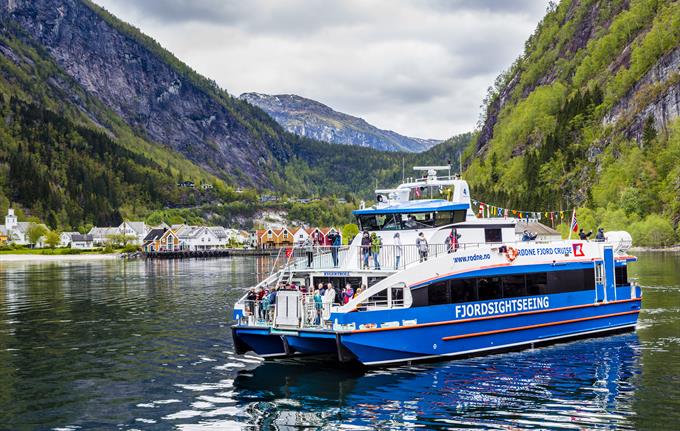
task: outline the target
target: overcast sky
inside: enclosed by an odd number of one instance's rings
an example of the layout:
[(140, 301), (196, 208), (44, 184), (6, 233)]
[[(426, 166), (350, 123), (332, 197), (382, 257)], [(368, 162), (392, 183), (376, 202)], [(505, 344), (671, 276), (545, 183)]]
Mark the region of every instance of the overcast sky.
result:
[(489, 85), (522, 51), (524, 43), (545, 13), (548, 0), (142, 0), (94, 0), (115, 15), (139, 28), (200, 73), (212, 79), (234, 96), (253, 91), (271, 94), (296, 94), (322, 102), (339, 111), (362, 117), (374, 125), (410, 136), (441, 139), (474, 129), (479, 113), (479, 107)]

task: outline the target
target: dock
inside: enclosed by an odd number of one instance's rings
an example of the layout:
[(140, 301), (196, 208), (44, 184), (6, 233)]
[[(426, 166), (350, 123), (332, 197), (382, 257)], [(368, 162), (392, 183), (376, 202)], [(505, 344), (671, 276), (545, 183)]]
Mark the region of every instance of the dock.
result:
[(180, 259), (203, 258), (213, 258), (239, 256), (276, 256), (279, 252), (279, 248), (251, 249), (227, 248), (223, 249), (201, 250), (186, 250), (166, 251), (150, 252), (144, 253), (144, 257), (148, 259)]

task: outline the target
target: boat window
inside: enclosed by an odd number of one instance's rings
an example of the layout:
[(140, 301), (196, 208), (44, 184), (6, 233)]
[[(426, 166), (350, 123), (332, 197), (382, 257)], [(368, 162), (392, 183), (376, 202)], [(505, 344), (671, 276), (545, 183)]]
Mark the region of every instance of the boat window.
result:
[(512, 298), (560, 293), (589, 290), (594, 290), (594, 273), (592, 269), (584, 270), (570, 270), (512, 275), (507, 275), (499, 277), (482, 277), (459, 279), (452, 279), (448, 281), (441, 281), (412, 290), (413, 303), (411, 307), (417, 307), (433, 305), (491, 300), (505, 298)]
[(399, 286), (397, 287), (392, 287), (391, 290), (391, 306), (394, 307), (402, 307), (404, 304), (404, 288), (403, 286)]
[(445, 304), (450, 303), (449, 291), (448, 286), (448, 281), (442, 281), (428, 286), (428, 305), (434, 305)]
[(488, 228), (484, 230), (485, 232), (485, 242), (488, 243), (498, 243), (502, 242), (502, 236), (501, 229), (499, 228)]
[(521, 275), (508, 275), (502, 277), (503, 297), (520, 297), (527, 296), (527, 292), (525, 282), (525, 277), (522, 273)]
[(619, 287), (623, 286), (627, 286), (629, 285), (627, 269), (627, 266), (619, 266), (615, 268), (615, 274), (616, 286)]
[(451, 303), (456, 303), (478, 301), (477, 292), (476, 279), (454, 279), (450, 280), (450, 287)]
[(573, 270), (548, 272), (548, 290), (546, 293), (552, 294), (594, 289), (594, 270), (590, 269), (591, 270)]
[(440, 211), (435, 213), (434, 227), (439, 227), (462, 222), (466, 221), (466, 210), (457, 210), (453, 211)]
[(534, 296), (547, 293), (547, 273), (543, 272), (538, 273), (534, 273), (526, 274), (526, 278), (527, 294), (530, 296)]
[(401, 229), (407, 230), (409, 229), (428, 228), (434, 226), (434, 213), (414, 213), (410, 214), (399, 214), (398, 216), (401, 220)]
[(487, 277), (485, 278), (479, 278), (477, 282), (479, 300), (484, 300), (497, 299), (502, 297), (501, 281), (500, 277)]

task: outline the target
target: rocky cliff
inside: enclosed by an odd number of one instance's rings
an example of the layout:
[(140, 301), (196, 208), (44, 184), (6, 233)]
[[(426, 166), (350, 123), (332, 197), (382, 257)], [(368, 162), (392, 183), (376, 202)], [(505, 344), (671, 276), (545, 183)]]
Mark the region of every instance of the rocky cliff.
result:
[[(525, 45), (525, 51), (497, 80), (485, 100), (484, 120), (477, 139), (466, 151), (469, 178), (473, 189), (481, 191), (480, 197), (496, 204), (529, 208), (566, 208), (582, 206), (610, 215), (618, 207), (624, 215), (610, 225), (622, 229), (638, 220), (660, 215), (670, 223), (663, 228), (671, 232), (680, 220), (679, 152), (680, 128), (680, 2), (664, 0), (563, 0), (556, 4), (552, 3), (546, 15)], [(600, 215), (589, 221), (604, 219)]]
[(401, 135), (393, 131), (380, 129), (368, 123), (363, 119), (339, 112), (319, 102), (295, 95), (269, 95), (258, 93), (244, 93), (239, 98), (262, 109), (275, 119), (278, 123), (288, 131), (297, 135), (336, 144), (355, 145), (386, 151), (398, 151), (419, 152), (424, 151), (441, 142), (440, 140), (414, 138)]
[(218, 176), (241, 183), (261, 186), (271, 184), (267, 174), (290, 157), (290, 149), (281, 128), (267, 116), (243, 102), (233, 98), (210, 81), (198, 75), (151, 40), (87, 0), (0, 0), (0, 13), (19, 26), (24, 36), (44, 47), (52, 59), (90, 95), (95, 97), (148, 139), (178, 152)]

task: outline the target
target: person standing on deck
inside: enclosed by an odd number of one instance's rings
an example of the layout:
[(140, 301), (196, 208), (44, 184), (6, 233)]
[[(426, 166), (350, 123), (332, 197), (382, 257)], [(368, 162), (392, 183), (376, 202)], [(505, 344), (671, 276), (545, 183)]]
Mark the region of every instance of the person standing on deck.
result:
[(400, 235), (398, 232), (394, 234), (394, 242), (395, 264), (395, 270), (400, 268), (399, 267), (400, 261), (402, 255), (403, 249), (402, 243), (401, 242)]
[(605, 241), (605, 237), (604, 232), (602, 227), (599, 227), (595, 239), (595, 241), (599, 242), (603, 242)]
[(426, 261), (428, 257), (429, 247), (427, 240), (426, 240), (423, 232), (420, 232), (418, 237), (416, 240), (416, 247), (419, 253), (420, 262)]
[(363, 269), (369, 269), (369, 258), (371, 250), (371, 239), (368, 232), (366, 230), (363, 234), (361, 242), (361, 246), (363, 261)]
[(354, 296), (354, 291), (351, 285), (352, 284), (347, 283), (343, 294), (343, 304), (347, 304)]
[(382, 241), (379, 235), (374, 232), (371, 237), (371, 251), (373, 255), (374, 262), (374, 266), (376, 270), (380, 270), (379, 257), (382, 245)]
[(579, 236), (580, 240), (587, 241), (590, 236), (592, 235), (592, 231), (590, 231), (586, 234), (582, 228), (581, 228), (579, 232)]
[(321, 322), (322, 315), (323, 305), (322, 295), (320, 294), (319, 290), (315, 290), (314, 293), (313, 297), (315, 308), (316, 315), (314, 323), (315, 325), (319, 325)]
[(307, 256), (307, 268), (311, 268), (313, 261), (314, 249), (312, 240), (308, 237), (304, 242), (303, 244), (303, 248)]
[(447, 252), (448, 253), (456, 252), (458, 248), (459, 240), (461, 236), (461, 235), (457, 233), (457, 229), (453, 227), (450, 233), (447, 237), (445, 241)]
[(337, 232), (333, 232), (329, 235), (331, 240), (331, 253), (333, 261), (333, 265), (337, 268), (339, 264), (339, 260), (338, 255), (341, 244), (341, 236)]

